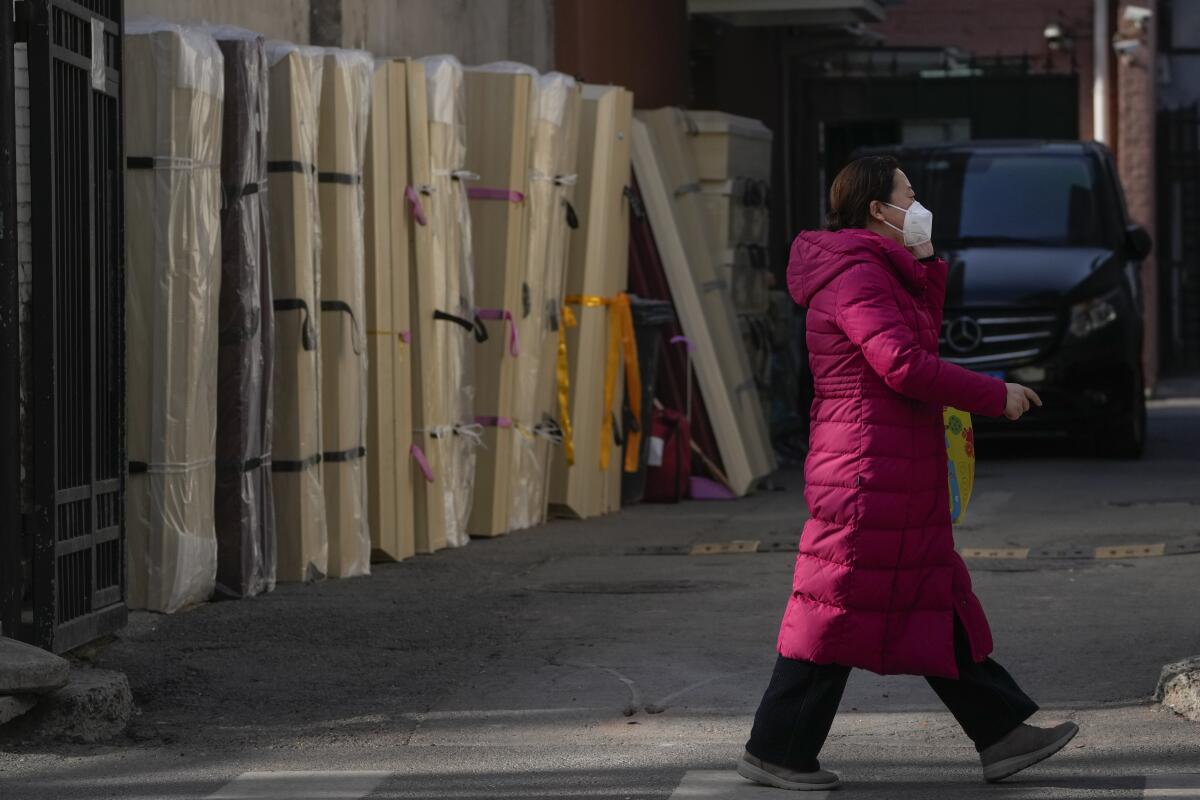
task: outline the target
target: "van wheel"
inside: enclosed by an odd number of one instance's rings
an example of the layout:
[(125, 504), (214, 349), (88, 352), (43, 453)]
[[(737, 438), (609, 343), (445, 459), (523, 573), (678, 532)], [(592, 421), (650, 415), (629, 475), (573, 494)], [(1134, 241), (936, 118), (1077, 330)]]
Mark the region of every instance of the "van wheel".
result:
[(1146, 440), (1147, 412), (1142, 376), (1140, 370), (1131, 388), (1131, 411), (1109, 424), (1100, 426), (1095, 442), (1099, 455), (1110, 458), (1129, 459), (1140, 459), (1144, 452)]

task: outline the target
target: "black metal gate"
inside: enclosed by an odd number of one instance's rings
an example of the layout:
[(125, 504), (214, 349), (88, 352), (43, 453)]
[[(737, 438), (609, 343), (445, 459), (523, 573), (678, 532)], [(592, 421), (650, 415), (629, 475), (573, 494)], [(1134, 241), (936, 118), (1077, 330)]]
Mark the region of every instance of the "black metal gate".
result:
[(1200, 106), (1193, 105), (1182, 109), (1160, 111), (1158, 119), (1158, 218), (1157, 257), (1160, 273), (1160, 338), (1166, 370), (1190, 370), (1200, 367)]
[(31, 567), (20, 637), (61, 653), (125, 624), (124, 598), (125, 460), (123, 169), (122, 117), (120, 96), (122, 0), (26, 0), (19, 2), (29, 53), (32, 196), (33, 302), (31, 331), (33, 444), (32, 513), (28, 526), (32, 541)]

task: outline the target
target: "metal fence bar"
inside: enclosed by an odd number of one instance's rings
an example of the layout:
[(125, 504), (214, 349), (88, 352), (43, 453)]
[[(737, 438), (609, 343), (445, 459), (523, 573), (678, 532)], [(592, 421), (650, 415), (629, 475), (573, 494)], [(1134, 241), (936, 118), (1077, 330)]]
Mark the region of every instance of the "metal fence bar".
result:
[(10, 0), (0, 10), (0, 441), (7, 444), (0, 448), (0, 634), (14, 635), (19, 624), (22, 588), (21, 558), (22, 540), (20, 485), (20, 391), (19, 304), (16, 195), (15, 106), (15, 25)]

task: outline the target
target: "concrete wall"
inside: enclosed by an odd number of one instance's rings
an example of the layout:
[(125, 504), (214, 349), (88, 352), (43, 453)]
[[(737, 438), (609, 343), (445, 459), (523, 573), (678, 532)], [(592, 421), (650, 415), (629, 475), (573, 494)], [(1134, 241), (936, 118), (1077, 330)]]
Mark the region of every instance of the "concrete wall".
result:
[(309, 41), (310, 0), (125, 0), (126, 19), (142, 16), (152, 16), (179, 22), (206, 22), (236, 25), (260, 32), (269, 38), (286, 40), (303, 44)]
[(392, 55), (421, 56), (446, 53), (454, 54), (466, 65), (502, 60), (520, 61), (546, 72), (554, 67), (554, 0), (342, 0), (342, 45), (365, 49), (381, 56)]

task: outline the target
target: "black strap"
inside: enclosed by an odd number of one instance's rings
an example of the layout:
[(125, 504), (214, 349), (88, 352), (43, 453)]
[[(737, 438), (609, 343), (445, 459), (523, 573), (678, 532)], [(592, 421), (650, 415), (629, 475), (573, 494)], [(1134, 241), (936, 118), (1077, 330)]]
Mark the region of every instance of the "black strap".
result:
[(148, 463), (140, 461), (128, 461), (128, 474), (143, 474), (148, 472)]
[(332, 172), (318, 172), (318, 181), (321, 183), (331, 183), (347, 185), (358, 185), (362, 180), (362, 176), (355, 174)]
[(312, 324), (310, 311), (306, 301), (301, 298), (278, 298), (273, 301), (273, 307), (275, 311), (291, 311), (300, 310), (304, 312), (302, 323), (302, 346), (307, 351), (316, 350), (316, 336)]
[(612, 423), (612, 431), (614, 442), (617, 446), (624, 446), (625, 442), (625, 437), (620, 428), (617, 416), (615, 412), (610, 412)]
[(301, 472), (322, 462), (322, 454), (316, 453), (304, 459), (296, 461), (278, 460), (272, 460), (271, 467), (273, 472)]
[(154, 157), (145, 157), (131, 156), (126, 158), (126, 165), (127, 169), (135, 170), (154, 169), (155, 161)]
[(527, 318), (531, 312), (531, 305), (532, 301), (530, 285), (526, 282), (522, 281), (521, 289), (522, 315), (523, 319)]
[(569, 228), (573, 230), (578, 229), (580, 222), (576, 210), (570, 201), (563, 199), (566, 209), (566, 220)]
[(270, 457), (255, 457), (244, 461), (232, 460), (217, 460), (216, 465), (217, 471), (223, 473), (247, 473), (258, 469), (266, 465), (270, 465), (271, 461)]
[(488, 340), (488, 332), (482, 320), (476, 315), (473, 321), (439, 310), (434, 310), (434, 319), (439, 320), (452, 322), (461, 326), (468, 331), (473, 332), (477, 342), (481, 343)]
[(323, 461), (326, 463), (343, 463), (359, 459), (366, 455), (366, 449), (363, 445), (340, 451), (328, 451), (323, 454)]
[(316, 166), (298, 161), (268, 161), (268, 173), (292, 172), (302, 174), (312, 174), (316, 172)]
[(353, 350), (356, 355), (361, 355), (361, 348), (357, 322), (353, 309), (348, 302), (341, 300), (321, 300), (320, 305), (322, 312), (340, 312), (348, 314), (350, 316), (352, 327), (352, 346)]

